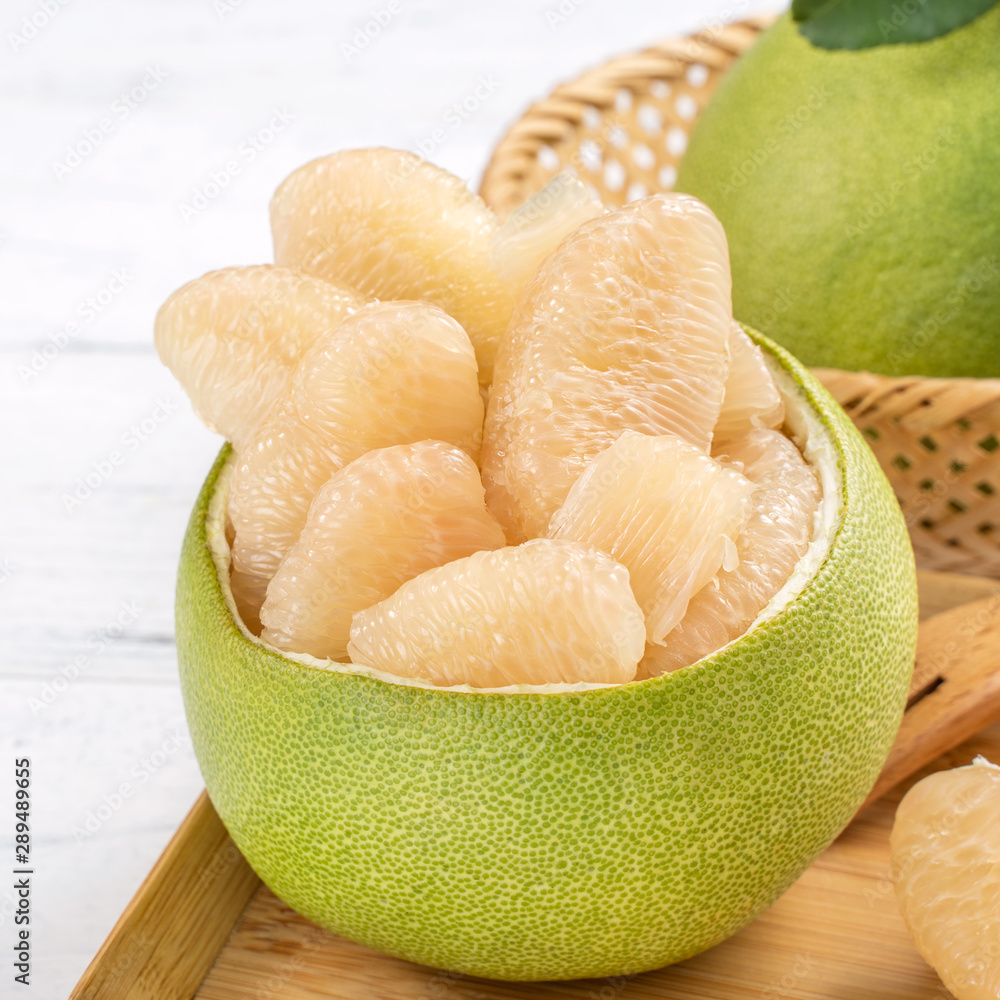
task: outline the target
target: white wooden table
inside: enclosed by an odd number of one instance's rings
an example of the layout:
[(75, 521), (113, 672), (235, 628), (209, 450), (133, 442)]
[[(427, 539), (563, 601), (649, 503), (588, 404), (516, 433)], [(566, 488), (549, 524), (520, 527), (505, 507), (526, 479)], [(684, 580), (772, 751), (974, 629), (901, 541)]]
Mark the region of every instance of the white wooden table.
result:
[(150, 338), (155, 309), (176, 286), (208, 269), (270, 260), (267, 201), (279, 181), (302, 162), (339, 148), (380, 144), (420, 150), (475, 185), (493, 144), (527, 104), (591, 64), (722, 17), (733, 20), (774, 6), (742, 0), (505, 0), (367, 0), (349, 3), (326, 0), (6, 0), (0, 13), (0, 331), (0, 651), (0, 873), (13, 868), (13, 759), (28, 755), (32, 760), (33, 895), (31, 992), (12, 982), (12, 877), (0, 877), (0, 996), (66, 996), (197, 794), (202, 784), (187, 734), (176, 674), (172, 613), (175, 564), (188, 512), (220, 441), (197, 423), (179, 386), (157, 360)]

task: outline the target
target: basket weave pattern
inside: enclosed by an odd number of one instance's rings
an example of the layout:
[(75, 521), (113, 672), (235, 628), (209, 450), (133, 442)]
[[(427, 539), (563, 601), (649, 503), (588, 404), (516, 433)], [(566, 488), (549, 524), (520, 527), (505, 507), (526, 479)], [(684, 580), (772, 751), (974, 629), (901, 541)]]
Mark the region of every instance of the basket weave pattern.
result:
[[(496, 147), (481, 184), (482, 197), (503, 217), (540, 189), (556, 172), (569, 166), (607, 204), (617, 207), (635, 198), (672, 188), (691, 128), (729, 66), (754, 43), (771, 18), (756, 18), (658, 44), (640, 53), (619, 58), (555, 89), (551, 96), (529, 108)], [(819, 368), (816, 373), (867, 438), (893, 486), (907, 520), (918, 563), (923, 568), (1000, 576), (1000, 379), (947, 379), (884, 376)]]

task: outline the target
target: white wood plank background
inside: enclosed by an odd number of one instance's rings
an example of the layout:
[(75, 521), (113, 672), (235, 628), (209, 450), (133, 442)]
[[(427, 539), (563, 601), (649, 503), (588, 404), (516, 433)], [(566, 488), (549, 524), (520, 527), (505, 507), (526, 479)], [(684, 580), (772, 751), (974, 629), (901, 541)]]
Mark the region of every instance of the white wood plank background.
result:
[[(173, 288), (211, 268), (270, 260), (267, 202), (279, 180), (302, 162), (339, 148), (379, 144), (415, 149), (444, 129), (430, 157), (475, 185), (493, 144), (529, 102), (603, 59), (722, 17), (732, 19), (775, 7), (746, 0), (391, 0), (78, 0), (4, 0), (0, 19), (0, 598), (0, 873), (12, 866), (13, 757), (30, 755), (33, 768), (33, 983), (30, 992), (12, 982), (9, 878), (0, 878), (0, 996), (66, 996), (202, 786), (186, 730), (176, 675), (172, 614), (174, 567), (187, 514), (220, 441), (197, 423), (179, 387), (158, 362), (150, 342), (154, 310)], [(240, 164), (222, 192), (192, 217), (181, 209), (232, 159)], [(456, 128), (444, 116), (485, 78), (493, 92)], [(392, 16), (366, 48), (350, 54), (343, 49), (375, 10)], [(81, 503), (66, 502), (78, 480), (92, 474), (101, 482)], [(126, 459), (108, 475), (105, 462), (116, 450)]]

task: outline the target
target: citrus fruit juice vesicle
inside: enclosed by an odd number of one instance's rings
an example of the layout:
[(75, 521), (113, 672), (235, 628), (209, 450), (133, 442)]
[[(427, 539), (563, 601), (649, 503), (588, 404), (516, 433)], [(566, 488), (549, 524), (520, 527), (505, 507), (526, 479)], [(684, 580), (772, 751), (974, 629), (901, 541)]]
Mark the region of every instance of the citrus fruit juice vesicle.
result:
[(980, 756), (971, 765), (933, 773), (915, 784), (899, 803), (890, 840), (895, 890), (900, 909), (919, 951), (958, 1000), (992, 1000), (1000, 995), (1000, 768)]
[(320, 280), (291, 269), (267, 265), (218, 269), (188, 283), (171, 295), (157, 313), (154, 336), (158, 354), (182, 384), (201, 420), (239, 448), (282, 390), (304, 353), (364, 304), (364, 298), (345, 286)]
[(439, 685), (468, 685), (491, 688), (522, 684), (583, 683), (622, 684), (632, 679), (643, 651), (645, 632), (643, 617), (630, 588), (627, 571), (606, 554), (578, 543), (540, 539), (517, 546), (479, 552), (425, 573), (407, 583), (386, 600), (355, 615), (348, 647), (352, 661), (399, 676), (420, 679)]
[(626, 431), (588, 466), (550, 522), (550, 537), (574, 540), (606, 552), (628, 568), (631, 585), (645, 616), (648, 641), (659, 645), (685, 614), (689, 600), (722, 570), (736, 568), (737, 556), (736, 537), (743, 531), (749, 516), (753, 484), (737, 471), (723, 466), (696, 447), (673, 433), (654, 437)]
[(784, 407), (761, 350), (749, 338), (738, 323), (734, 321), (731, 327), (729, 342), (730, 365), (725, 384), (721, 410), (714, 430), (713, 447), (717, 448), (720, 443), (754, 428), (779, 428), (784, 416)]
[(495, 270), (517, 296), (538, 269), (544, 259), (557, 248), (560, 243), (586, 222), (608, 211), (580, 180), (567, 171), (561, 171), (551, 178), (544, 187), (508, 216), (491, 237), (490, 258)]
[(722, 404), (731, 320), (730, 283), (725, 235), (714, 216), (699, 202), (686, 196), (656, 195), (586, 223), (548, 256), (520, 299), (498, 353), (485, 426), (482, 464), (488, 504), (512, 543), (545, 534), (549, 520), (587, 464), (627, 429), (647, 434), (676, 433), (707, 452)]
[(505, 328), (514, 304), (511, 290), (496, 274), (490, 262), (490, 240), (498, 224), (491, 210), (457, 177), (409, 152), (376, 148), (343, 151), (311, 162), (293, 172), (278, 188), (270, 205), (276, 262), (331, 280), (345, 282), (366, 295), (383, 299), (423, 299), (436, 303), (460, 322), (474, 343), (483, 385), (490, 383), (496, 344)]
[(771, 598), (783, 587), (814, 537), (821, 489), (814, 472), (802, 457), (794, 443), (775, 429), (754, 429), (730, 440), (716, 455), (723, 464), (740, 470), (755, 488), (751, 498), (749, 520), (736, 540), (738, 566), (720, 571), (716, 580), (695, 593), (685, 614), (661, 646), (650, 646), (638, 672), (640, 677), (653, 676), (682, 667), (714, 652), (747, 630)]
[(285, 391), (242, 448), (230, 495), (229, 518), (235, 532), (232, 585), (249, 624), (253, 624), (278, 564), (299, 537), (311, 502), (321, 485), (345, 464), (374, 449), (428, 439), (449, 442), (476, 458), (480, 445), (483, 410), (473, 349), (460, 325), (436, 306), (420, 302), (370, 303), (339, 326), (336, 336), (317, 346), (304, 357)]
[(305, 653), (321, 658), (343, 659), (346, 655), (352, 615), (390, 596), (402, 584), (425, 571), (482, 549), (495, 549), (505, 545), (503, 531), (487, 511), (478, 468), (468, 455), (451, 445), (431, 440), (372, 451), (348, 464), (322, 486), (312, 502), (302, 533), (271, 579), (260, 615), (264, 628), (261, 639), (278, 648)]

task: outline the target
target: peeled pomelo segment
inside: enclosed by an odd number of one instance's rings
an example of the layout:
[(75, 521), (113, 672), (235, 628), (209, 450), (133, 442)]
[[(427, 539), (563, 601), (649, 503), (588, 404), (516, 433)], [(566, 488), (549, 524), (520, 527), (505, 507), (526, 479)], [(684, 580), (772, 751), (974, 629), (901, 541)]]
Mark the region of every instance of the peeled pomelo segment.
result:
[(423, 299), (438, 304), (464, 327), (475, 347), (483, 384), (490, 384), (496, 346), (513, 309), (512, 292), (490, 264), (490, 241), (498, 223), (491, 210), (456, 177), (410, 152), (374, 148), (345, 151), (312, 161), (292, 173), (276, 190), (270, 209), (276, 261), (329, 280), (344, 281), (368, 295), (382, 299)]
[(715, 428), (713, 442), (714, 447), (752, 428), (775, 428), (780, 426), (784, 418), (784, 404), (764, 359), (763, 352), (747, 335), (738, 323), (733, 322), (729, 341), (730, 353), (730, 366), (724, 389), (722, 407)]
[(260, 615), (264, 627), (261, 639), (281, 649), (337, 660), (346, 658), (352, 615), (390, 596), (399, 586), (427, 570), (486, 549), (496, 549), (506, 545), (502, 530), (486, 509), (479, 470), (469, 456), (454, 446), (434, 440), (373, 450), (336, 472), (314, 496), (301, 536), (282, 561), (269, 584)]
[(724, 467), (696, 447), (673, 433), (654, 437), (627, 431), (594, 461), (576, 483), (550, 525), (551, 537), (584, 543), (604, 551), (628, 569), (633, 591), (645, 617), (648, 642), (660, 644), (684, 615), (691, 598), (721, 570), (734, 568), (737, 562), (735, 539), (747, 524), (753, 485), (736, 470)]
[(491, 239), (490, 258), (496, 272), (518, 295), (543, 261), (568, 236), (589, 220), (606, 213), (607, 209), (578, 178), (568, 171), (560, 171), (539, 191), (512, 212), (494, 232)]
[(898, 806), (890, 841), (895, 892), (902, 916), (920, 953), (939, 975), (946, 988), (959, 1000), (993, 1000), (1000, 995), (1000, 778), (1000, 768), (979, 755), (971, 765), (934, 773), (921, 780), (908, 791)]
[(745, 633), (769, 601), (784, 585), (811, 542), (821, 494), (817, 476), (792, 442), (776, 429), (754, 429), (731, 441), (715, 455), (722, 465), (741, 472), (754, 486), (747, 525), (736, 540), (739, 563), (733, 570), (720, 570), (716, 583), (710, 583), (694, 595), (683, 618), (659, 646), (649, 645), (639, 669), (639, 678), (656, 676), (688, 665)]
[(731, 321), (729, 272), (725, 233), (705, 205), (685, 195), (654, 195), (586, 223), (547, 258), (523, 294), (499, 349), (484, 432), (483, 469), (488, 504), (512, 542), (545, 534), (550, 519), (586, 466), (627, 429), (650, 435), (675, 433), (707, 452), (721, 407), (728, 366), (728, 341)]
[(642, 651), (645, 631), (641, 612), (629, 588), (628, 571), (605, 554), (573, 542), (539, 539), (522, 545), (481, 552), (428, 571), (408, 582), (389, 598), (354, 616), (348, 651), (352, 661), (401, 677), (419, 679), (442, 686), (466, 684), (476, 687), (590, 682), (615, 685), (632, 680)]
[(334, 337), (306, 354), (286, 390), (241, 450), (230, 490), (228, 513), (234, 531), (232, 589), (246, 624), (252, 629), (271, 577), (302, 531), (312, 498), (331, 475), (370, 450), (429, 439), (447, 442), (463, 450), (475, 461), (479, 451), (483, 412), (473, 348), (460, 324), (430, 302), (371, 303), (343, 322)]
[(341, 321), (364, 305), (364, 298), (348, 286), (318, 279), (292, 269), (267, 265), (228, 268), (208, 273), (176, 290), (158, 310), (153, 335), (160, 358), (183, 385), (199, 418), (239, 448), (281, 392), (300, 359), (313, 344), (329, 335)]

